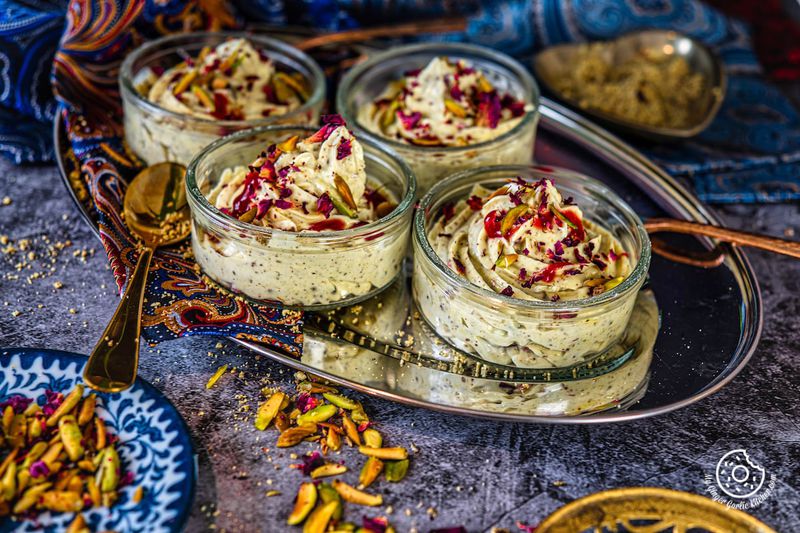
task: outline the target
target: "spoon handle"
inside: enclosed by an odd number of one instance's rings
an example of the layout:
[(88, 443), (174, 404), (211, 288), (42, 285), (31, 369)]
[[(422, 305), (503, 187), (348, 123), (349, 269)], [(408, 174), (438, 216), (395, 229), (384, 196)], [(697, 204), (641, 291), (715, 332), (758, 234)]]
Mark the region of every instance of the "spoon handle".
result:
[[(800, 258), (800, 242), (792, 241), (775, 237), (721, 227), (690, 221), (662, 218), (648, 219), (644, 225), (648, 233), (669, 232), (710, 237), (725, 242), (742, 246), (749, 246), (793, 257)], [(667, 256), (671, 259), (699, 266), (714, 266), (711, 261), (706, 265), (699, 264), (695, 259), (696, 253), (685, 253), (687, 261), (681, 261), (676, 249), (670, 248)], [(716, 264), (722, 262), (717, 260)]]
[(98, 343), (91, 354), (84, 370), (84, 381), (93, 389), (104, 392), (117, 392), (129, 388), (134, 382), (137, 372), (140, 336), (141, 332), (141, 315), (147, 276), (153, 253), (151, 248), (143, 247), (118, 307)]

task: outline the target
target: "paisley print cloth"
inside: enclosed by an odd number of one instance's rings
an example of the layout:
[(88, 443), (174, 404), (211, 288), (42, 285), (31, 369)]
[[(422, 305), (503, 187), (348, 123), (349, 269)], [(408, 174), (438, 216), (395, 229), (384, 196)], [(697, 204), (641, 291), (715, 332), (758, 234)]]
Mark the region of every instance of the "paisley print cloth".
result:
[[(137, 248), (121, 217), (125, 183), (141, 169), (141, 163), (122, 141), (122, 127), (118, 120), (121, 113), (116, 76), (120, 62), (126, 53), (148, 38), (171, 31), (198, 29), (216, 29), (235, 25), (237, 21), (220, 2), (160, 1), (71, 3), (67, 11), (66, 25), (60, 46), (54, 57), (53, 88), (61, 110), (72, 152), (68, 160), (75, 166), (67, 171), (78, 176), (88, 193), (115, 279), (121, 291), (137, 259)], [(181, 336), (199, 334), (234, 336), (265, 342), (296, 355), (300, 355), (302, 342), (302, 313), (249, 303), (215, 287), (197, 271), (195, 262), (179, 248), (160, 250), (155, 255), (148, 280), (143, 317), (143, 334), (148, 342), (155, 343)]]

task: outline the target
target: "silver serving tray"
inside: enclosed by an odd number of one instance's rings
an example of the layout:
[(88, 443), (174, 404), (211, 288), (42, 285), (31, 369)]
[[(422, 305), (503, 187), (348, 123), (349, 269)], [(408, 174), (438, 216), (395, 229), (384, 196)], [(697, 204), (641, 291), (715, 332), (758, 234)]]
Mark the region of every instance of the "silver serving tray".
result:
[[(414, 350), (397, 349), (347, 326), (347, 322), (316, 315), (310, 316), (305, 353), (300, 360), (267, 346), (233, 338), (239, 344), (297, 370), (310, 373), (365, 393), (405, 404), (455, 414), (510, 421), (544, 423), (600, 423), (630, 420), (664, 413), (689, 405), (719, 390), (745, 366), (756, 347), (762, 327), (762, 305), (757, 281), (744, 254), (737, 248), (728, 248), (724, 266), (710, 270), (696, 269), (654, 257), (648, 291), (643, 291), (643, 299), (656, 295), (661, 321), (649, 375), (621, 401), (579, 416), (548, 415), (546, 410), (504, 406), (502, 398), (488, 406), (443, 398), (433, 390), (417, 387), (412, 391), (398, 384), (398, 376), (448, 385), (464, 398), (477, 388), (493, 387), (492, 398), (498, 398), (497, 386), (506, 382), (499, 376), (484, 377), (461, 376), (451, 367), (414, 360)], [(605, 130), (559, 104), (543, 98), (535, 155), (538, 164), (566, 167), (595, 177), (612, 185), (643, 217), (668, 216), (718, 224), (720, 220), (687, 190), (641, 154)], [(97, 232), (96, 221), (68, 176), (70, 169), (65, 153), (66, 141), (60, 118), (55, 125), (58, 161), (63, 180), (88, 224)], [(331, 353), (357, 354), (368, 366), (333, 364), (314, 353), (322, 346)], [(675, 244), (698, 246), (695, 241), (676, 238)], [(400, 312), (413, 315), (413, 307)], [(535, 377), (528, 381), (541, 384), (542, 380)], [(330, 336), (327, 329), (340, 329)], [(397, 291), (407, 280), (399, 280)]]

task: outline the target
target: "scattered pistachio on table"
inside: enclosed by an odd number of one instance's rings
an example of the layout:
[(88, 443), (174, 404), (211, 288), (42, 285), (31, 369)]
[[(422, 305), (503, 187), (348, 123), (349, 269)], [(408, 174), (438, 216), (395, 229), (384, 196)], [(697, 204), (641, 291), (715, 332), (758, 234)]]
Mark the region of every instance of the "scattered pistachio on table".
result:
[[(256, 428), (263, 431), (273, 425), (278, 431), (277, 448), (287, 448), (297, 446), (304, 442), (314, 442), (320, 449), (303, 456), (303, 463), (293, 466), (314, 480), (300, 484), (294, 507), (287, 520), (288, 525), (303, 525), (303, 533), (344, 532), (376, 532), (395, 533), (385, 517), (364, 518), (361, 526), (343, 521), (344, 503), (375, 507), (383, 504), (383, 495), (364, 491), (384, 474), (386, 481), (397, 482), (404, 478), (409, 468), (409, 453), (404, 447), (384, 446), (384, 438), (369, 418), (360, 402), (343, 395), (334, 387), (314, 381), (302, 381), (297, 386), (298, 394), (291, 398), (283, 391), (267, 389), (262, 391), (265, 397), (258, 409), (255, 421)], [(359, 471), (357, 488), (336, 477), (349, 471), (347, 465), (326, 459), (329, 453), (338, 451), (344, 445), (355, 448), (366, 459)], [(329, 482), (321, 482), (330, 478), (335, 478)]]

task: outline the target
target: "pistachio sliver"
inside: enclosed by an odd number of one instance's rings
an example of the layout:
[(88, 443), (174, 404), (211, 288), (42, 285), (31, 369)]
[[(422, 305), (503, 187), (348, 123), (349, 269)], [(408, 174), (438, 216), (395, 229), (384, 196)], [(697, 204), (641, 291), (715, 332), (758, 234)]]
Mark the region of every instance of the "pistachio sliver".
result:
[(333, 481), (332, 486), (338, 492), (342, 499), (348, 502), (368, 506), (378, 506), (382, 504), (383, 500), (381, 495), (375, 495), (364, 492), (357, 489), (338, 479)]
[(381, 435), (376, 429), (369, 428), (364, 431), (362, 435), (364, 440), (365, 446), (373, 448), (382, 448), (383, 439)]
[(604, 283), (604, 286), (605, 290), (610, 290), (619, 285), (623, 282), (625, 278), (624, 276), (620, 276), (612, 279)]
[(408, 456), (407, 449), (400, 447), (372, 448), (364, 446), (360, 446), (358, 451), (362, 454), (368, 456), (386, 460), (399, 460), (406, 459)]
[(308, 92), (302, 82), (283, 72), (276, 72), (274, 75), (274, 79), (281, 82), (292, 90), (301, 100), (308, 100)]
[(348, 410), (352, 410), (360, 407), (360, 403), (356, 401), (350, 399), (342, 395), (337, 394), (333, 393), (323, 393), (323, 397), (331, 403), (336, 406), (340, 408)]
[(317, 429), (316, 424), (309, 424), (291, 428), (290, 428), (283, 432), (277, 440), (277, 447), (293, 447), (307, 437), (315, 433)]
[(498, 268), (506, 268), (512, 265), (519, 258), (518, 254), (504, 254), (499, 257), (495, 263)]
[(357, 213), (349, 208), (343, 201), (339, 199), (338, 195), (334, 194), (329, 194), (332, 203), (339, 213), (350, 218), (357, 218)]
[(249, 223), (254, 220), (257, 213), (257, 207), (253, 207), (239, 216), (239, 220), (245, 223)]
[(212, 112), (216, 109), (212, 96), (202, 87), (198, 85), (192, 85), (191, 89), (193, 94), (197, 97), (198, 101), (206, 108)]
[(318, 487), (319, 498), (324, 504), (333, 501), (340, 503), (337, 509), (333, 514), (332, 518), (337, 521), (341, 519), (343, 512), (341, 504), (341, 497), (337, 491), (328, 483), (321, 483)]
[(556, 217), (560, 219), (563, 222), (569, 227), (573, 229), (577, 229), (577, 225), (572, 221), (564, 215), (565, 214), (553, 206), (551, 206), (550, 209)]
[(400, 482), (405, 476), (409, 466), (409, 460), (407, 459), (396, 461), (391, 461), (386, 463), (385, 474), (387, 481), (394, 482)]
[(445, 108), (456, 116), (460, 118), (465, 118), (467, 115), (467, 110), (457, 102), (450, 98), (445, 98), (444, 102)]
[(84, 385), (78, 384), (64, 399), (61, 404), (46, 421), (47, 427), (54, 427), (57, 425), (60, 418), (68, 413), (77, 406), (83, 395), (84, 389)]
[(294, 508), (286, 521), (290, 525), (297, 525), (303, 522), (312, 510), (316, 504), (318, 496), (317, 488), (313, 483), (307, 482), (301, 484), (296, 497)]
[(361, 438), (356, 425), (345, 413), (342, 417), (342, 423), (345, 430), (346, 434), (354, 446), (361, 446)]
[(478, 88), (483, 92), (490, 92), (494, 90), (493, 86), (485, 76), (479, 74), (477, 81)]
[(318, 467), (311, 471), (310, 475), (312, 479), (316, 479), (324, 477), (328, 477), (332, 476), (339, 475), (347, 471), (347, 467), (344, 465), (336, 463), (327, 463), (319, 467)]
[(353, 210), (357, 210), (357, 205), (355, 201), (351, 190), (349, 186), (345, 180), (339, 175), (335, 173), (334, 178), (334, 183), (337, 190), (346, 204)]
[(212, 388), (225, 373), (229, 365), (225, 364), (219, 367), (218, 367), (214, 374), (210, 377), (205, 386), (207, 390), (208, 389)]
[(31, 487), (25, 491), (20, 499), (14, 504), (12, 511), (15, 514), (21, 514), (23, 513), (32, 507), (37, 503), (40, 496), (52, 486), (52, 483), (47, 482)]
[(323, 422), (334, 416), (339, 411), (335, 405), (328, 404), (324, 404), (318, 406), (299, 416), (296, 421), (298, 425), (302, 425), (312, 423)]
[(515, 207), (509, 210), (504, 217), (501, 223), (501, 234), (504, 235), (511, 229), (518, 219), (528, 211), (528, 206), (523, 204)]
[(312, 512), (304, 524), (303, 529), (303, 533), (324, 533), (326, 530), (329, 522), (335, 513), (337, 508), (341, 506), (341, 502), (331, 501), (320, 506)]
[(364, 464), (359, 476), (359, 488), (365, 488), (373, 483), (384, 469), (384, 462), (375, 457), (368, 457), (367, 461)]
[(186, 91), (198, 76), (198, 73), (196, 69), (192, 69), (185, 74), (176, 84), (173, 89), (173, 95), (178, 96)]
[(395, 122), (397, 110), (399, 109), (399, 101), (395, 99), (389, 103), (381, 116), (380, 120), (380, 124), (381, 128), (385, 130), (387, 128), (393, 123)]
[(262, 431), (266, 429), (279, 412), (286, 396), (283, 392), (278, 391), (273, 394), (259, 407), (256, 418), (255, 425), (257, 429)]
[(290, 152), (294, 150), (296, 146), (300, 136), (294, 135), (277, 145), (277, 149), (283, 152)]

